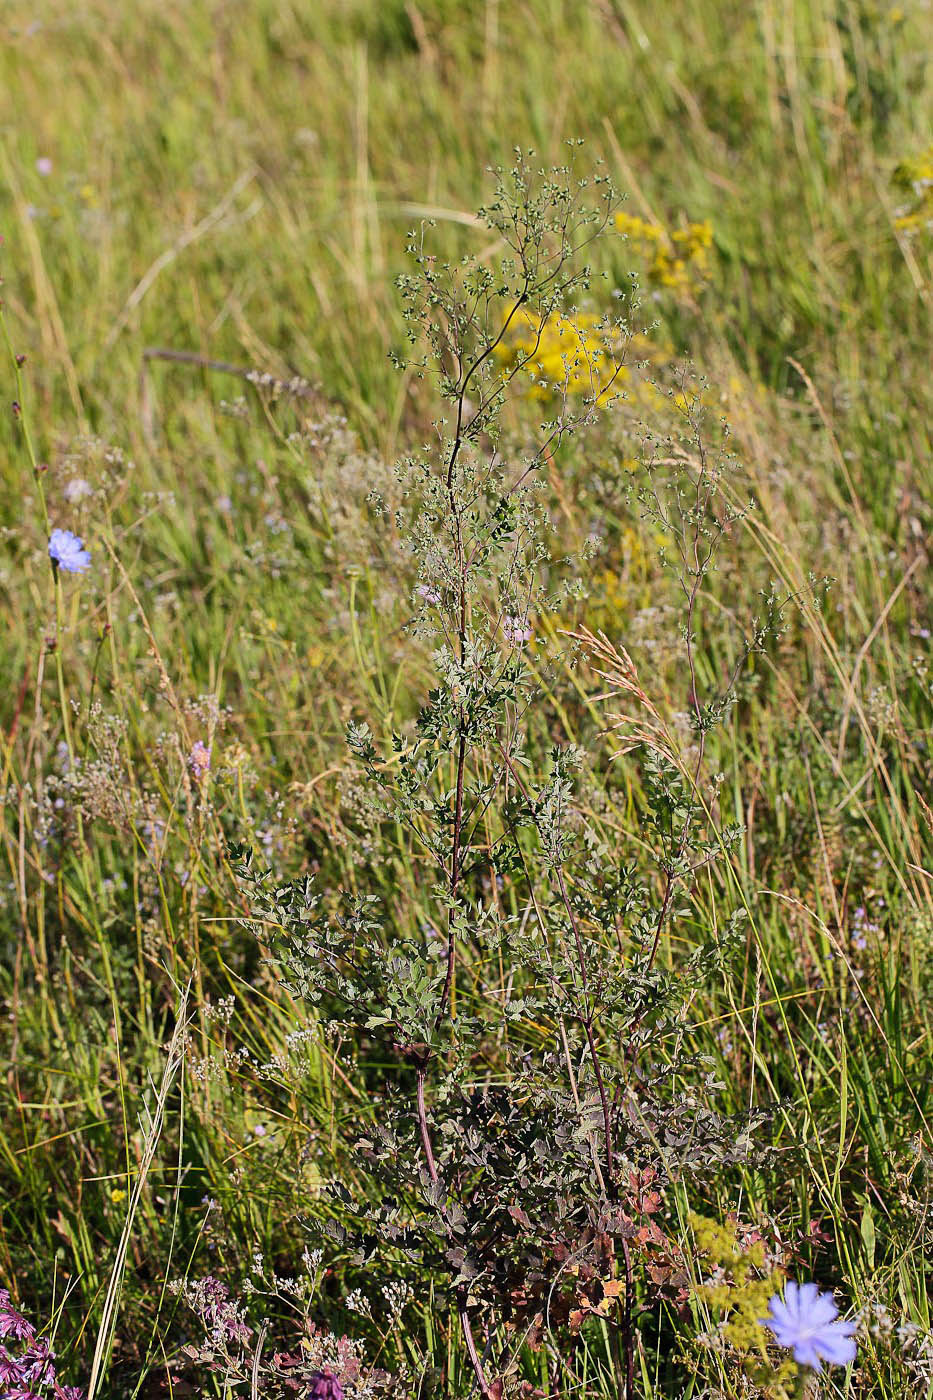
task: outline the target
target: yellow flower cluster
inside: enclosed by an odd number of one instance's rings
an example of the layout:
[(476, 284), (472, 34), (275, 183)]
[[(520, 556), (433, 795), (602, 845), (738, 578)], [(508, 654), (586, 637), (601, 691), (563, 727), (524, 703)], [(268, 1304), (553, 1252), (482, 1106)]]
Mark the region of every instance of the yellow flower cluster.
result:
[[(671, 538), (659, 530), (646, 534), (629, 525), (622, 527), (610, 562), (594, 576), (593, 585), (585, 604), (586, 623), (593, 631), (604, 631), (613, 635), (641, 610), (649, 607), (656, 597), (659, 550), (672, 544)], [(562, 614), (556, 612), (545, 615), (551, 630), (558, 634), (575, 630), (584, 614), (569, 611)], [(636, 458), (624, 457), (603, 463), (602, 470), (606, 476), (637, 472), (642, 464)]]
[(690, 291), (697, 282), (705, 279), (709, 269), (709, 251), (712, 245), (713, 231), (710, 221), (693, 222), (669, 234), (661, 225), (651, 223), (637, 216), (619, 212), (614, 219), (616, 230), (626, 236), (637, 253), (645, 262), (649, 281), (655, 286), (681, 293)]
[[(651, 559), (641, 535), (629, 525), (622, 529), (619, 545), (619, 560), (617, 569), (604, 569), (601, 580), (603, 597), (602, 607), (597, 591), (594, 601), (595, 608), (603, 614), (599, 624), (610, 630), (619, 626), (620, 619), (647, 605), (650, 600)], [(638, 464), (629, 465), (623, 460), (622, 470), (635, 471)]]
[(741, 1239), (734, 1224), (724, 1225), (691, 1212), (689, 1220), (701, 1266), (709, 1279), (696, 1287), (697, 1298), (711, 1311), (716, 1336), (727, 1345), (734, 1365), (747, 1382), (767, 1386), (766, 1393), (773, 1400), (790, 1400), (799, 1370), (793, 1361), (786, 1359), (777, 1364), (768, 1356), (767, 1347), (771, 1339), (762, 1323), (771, 1298), (782, 1291), (784, 1274), (780, 1268), (768, 1265), (763, 1241), (750, 1231)]
[(543, 324), (540, 317), (524, 309), (512, 317), (506, 334), (494, 350), (504, 376), (517, 370), (530, 381), (527, 390), (528, 397), (543, 399), (566, 392), (571, 395), (599, 395), (625, 390), (625, 395), (647, 409), (658, 409), (665, 397), (638, 370), (647, 364), (659, 369), (670, 364), (671, 348), (659, 345), (642, 333), (620, 335), (595, 315), (553, 316)]
[[(566, 390), (570, 394), (599, 394), (608, 387), (618, 368), (612, 357), (605, 330), (594, 315), (577, 315), (572, 318), (558, 314), (543, 323), (534, 313), (522, 310), (513, 317), (507, 335), (496, 347), (496, 355), (506, 372), (521, 366), (534, 380), (528, 394), (541, 399)], [(628, 370), (623, 367), (614, 381), (618, 384), (628, 377)]]
[(898, 165), (894, 172), (894, 184), (910, 197), (910, 202), (899, 208), (895, 221), (896, 227), (911, 235), (925, 228), (929, 232), (933, 232), (933, 144), (921, 154)]

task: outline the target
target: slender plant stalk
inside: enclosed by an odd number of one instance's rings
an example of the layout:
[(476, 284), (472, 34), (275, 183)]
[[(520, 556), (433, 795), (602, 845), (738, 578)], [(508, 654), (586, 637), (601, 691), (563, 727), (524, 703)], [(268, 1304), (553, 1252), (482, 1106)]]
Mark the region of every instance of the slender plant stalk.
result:
[(153, 1107), (142, 1106), (146, 1121), (142, 1123), (144, 1135), (142, 1154), (128, 1205), (126, 1217), (111, 1269), (95, 1346), (87, 1392), (87, 1400), (93, 1400), (108, 1366), (118, 1313), (126, 1260), (133, 1225), (161, 1135), (170, 1091), (183, 1065), (189, 1020), (190, 982), (180, 994), (176, 1010), (175, 1027), (166, 1051), (166, 1057), (160, 1084), (154, 1091)]

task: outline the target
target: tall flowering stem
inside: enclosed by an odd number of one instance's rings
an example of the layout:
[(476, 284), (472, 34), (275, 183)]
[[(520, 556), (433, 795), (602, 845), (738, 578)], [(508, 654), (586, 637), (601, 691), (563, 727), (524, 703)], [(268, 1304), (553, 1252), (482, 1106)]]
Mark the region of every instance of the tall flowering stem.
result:
[[(423, 232), (408, 235), (413, 271), (399, 280), (414, 358), (395, 362), (419, 378), (430, 378), (442, 403), (431, 441), (398, 463), (398, 478), (411, 505), (405, 542), (416, 569), (414, 628), (435, 638), (435, 680), (407, 736), (394, 735), (391, 759), (382, 757), (365, 722), (348, 725), (348, 740), (385, 817), (404, 835), (438, 914), (413, 932), (376, 894), (345, 893), (333, 914), (310, 878), (285, 884), (252, 865), (252, 853), (234, 846), (237, 874), (252, 886), (252, 921), (300, 997), (326, 1005), (367, 1046), (378, 1038), (399, 1079), (385, 1093), (386, 1114), (360, 1140), (391, 1197), (419, 1202), (401, 1229), (395, 1216), (377, 1220), (347, 1188), (339, 1189), (340, 1212), (433, 1275), (446, 1274), (475, 1388), (487, 1400), (499, 1400), (515, 1358), (496, 1355), (495, 1341), (509, 1348), (521, 1331), (515, 1319), (515, 1295), (524, 1297), (531, 1325), (548, 1298), (537, 1298), (539, 1250), (549, 1238), (556, 1191), (568, 1246), (615, 1270), (614, 1248), (625, 1258), (623, 1323), (624, 1361), (614, 1356), (618, 1394), (633, 1394), (632, 1275), (626, 1244), (592, 1244), (591, 1218), (624, 1223), (609, 1079), (598, 1020), (601, 977), (589, 975), (597, 949), (575, 912), (573, 882), (564, 880), (562, 864), (571, 838), (560, 833), (572, 762), (560, 749), (550, 754), (538, 789), (525, 748), (524, 716), (539, 692), (531, 652), (534, 611), (547, 606), (549, 531), (541, 495), (554, 457), (566, 437), (591, 425), (611, 401), (628, 342), (626, 321), (613, 312), (594, 319), (593, 349), (585, 331), (567, 337), (563, 377), (549, 366), (545, 423), (519, 412), (507, 448), (502, 413), (525, 405), (549, 323), (573, 324), (592, 274), (583, 252), (609, 226), (617, 197), (602, 172), (582, 180), (570, 165), (542, 171), (520, 152), (511, 171), (498, 171), (494, 201), (482, 213), (496, 250), (443, 263), (425, 249)], [(488, 939), (516, 969), (505, 1000), (476, 977), (475, 996), (456, 998), (462, 945)], [(496, 893), (499, 878), (527, 882), (538, 920), (532, 937), (504, 912)], [(485, 1038), (514, 1035), (505, 1080), (484, 1087), (475, 1072)], [(539, 1038), (541, 1024), (552, 1024), (568, 1078), (517, 1053), (521, 1037)], [(516, 355), (499, 354), (520, 322), (524, 334)], [(589, 1091), (594, 1082), (603, 1108), (602, 1125), (593, 1121)], [(519, 1161), (527, 1163), (535, 1185), (515, 1179)], [(515, 837), (517, 826), (538, 831), (527, 843)], [(374, 492), (373, 508), (389, 512)]]
[[(574, 201), (569, 171), (552, 171), (553, 185), (541, 171), (543, 194), (534, 190), (536, 176), (521, 156), (508, 184), (502, 180), (486, 219), (511, 251), (500, 280), (473, 264), (465, 273), (437, 263), (413, 237), (408, 249), (419, 269), (415, 278), (399, 280), (411, 320), (427, 338), (442, 396), (452, 404), (452, 429), (446, 441), (440, 498), (447, 507), (440, 522), (452, 561), (441, 591), (432, 579), (421, 585), (421, 595), (435, 600), (449, 620), (459, 672), (466, 679), (479, 639), (470, 625), (471, 599), (479, 596), (492, 541), (508, 530), (510, 503), (559, 446), (565, 434), (588, 422), (607, 403), (622, 368), (603, 348), (621, 328), (604, 326), (599, 354), (588, 354), (585, 337), (577, 335), (560, 384), (553, 386), (555, 416), (542, 430), (543, 438), (485, 520), (477, 518), (477, 482), (459, 466), (463, 457), (491, 451), (495, 463), (498, 422), (511, 380), (534, 364), (543, 335), (555, 316), (562, 316), (564, 298), (587, 284), (588, 272), (573, 266), (579, 253), (610, 221), (615, 192), (606, 182), (597, 211), (582, 216)], [(430, 1039), (413, 1054), (416, 1073), (416, 1112), (427, 1174), (439, 1198), (444, 1191), (431, 1135), (425, 1091), (428, 1068), (438, 1048), (433, 1041), (452, 1014), (463, 865), (470, 838), (464, 833), (464, 803), (468, 763), (480, 740), (469, 688), (465, 682), (454, 688), (454, 773), (450, 843), (447, 860), (447, 920), (445, 966)], [(584, 1025), (603, 1110), (606, 1189), (612, 1196), (615, 1171), (608, 1096), (602, 1079), (586, 985), (586, 961), (572, 910), (567, 903), (578, 951), (585, 1003)], [(492, 1394), (471, 1330), (466, 1283), (457, 1286), (458, 1314), (480, 1394)], [(523, 611), (508, 609), (501, 627), (507, 645), (518, 648), (532, 637)], [(532, 327), (530, 342), (503, 373), (500, 352), (519, 321)], [(632, 1395), (634, 1360), (630, 1329), (631, 1269), (626, 1246), (626, 1395)], [(507, 752), (501, 770), (503, 780), (518, 778)], [(581, 408), (571, 406), (571, 386), (584, 395)]]
[[(0, 326), (13, 371), (16, 393), (14, 404), (14, 415), (20, 426), (35, 485), (41, 513), (44, 534), (47, 540), (51, 535), (51, 526), (43, 478), (45, 469), (40, 463), (36, 452), (27, 409), (24, 377), (22, 372), (25, 356), (16, 352), (11, 339), (2, 299), (0, 299)], [(75, 759), (62, 656), (62, 643), (64, 631), (64, 619), (62, 586), (58, 568), (50, 556), (50, 575), (56, 620), (55, 659), (62, 723), (70, 760)], [(4, 281), (0, 276), (0, 289)]]

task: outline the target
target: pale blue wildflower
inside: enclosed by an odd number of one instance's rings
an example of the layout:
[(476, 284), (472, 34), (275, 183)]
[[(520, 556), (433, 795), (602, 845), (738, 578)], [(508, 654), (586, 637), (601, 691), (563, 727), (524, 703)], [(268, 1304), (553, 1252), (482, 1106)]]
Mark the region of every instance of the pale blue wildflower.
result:
[(846, 1365), (855, 1359), (856, 1344), (852, 1336), (855, 1330), (855, 1323), (838, 1320), (838, 1308), (831, 1293), (821, 1293), (815, 1283), (799, 1284), (787, 1282), (783, 1298), (776, 1295), (769, 1301), (770, 1316), (761, 1320), (773, 1333), (779, 1346), (791, 1349), (797, 1362), (820, 1372), (822, 1360), (834, 1365)]
[(82, 573), (87, 571), (91, 564), (91, 554), (84, 549), (83, 540), (70, 531), (57, 528), (52, 530), (48, 547), (50, 557), (58, 567), (67, 572)]

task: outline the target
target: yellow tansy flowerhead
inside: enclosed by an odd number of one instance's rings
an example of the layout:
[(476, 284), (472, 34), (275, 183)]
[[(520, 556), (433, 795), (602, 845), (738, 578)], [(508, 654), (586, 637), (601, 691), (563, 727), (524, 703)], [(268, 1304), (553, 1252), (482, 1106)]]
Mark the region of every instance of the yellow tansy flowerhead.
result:
[(617, 363), (612, 353), (612, 332), (605, 322), (593, 315), (564, 315), (557, 312), (548, 319), (524, 309), (513, 316), (506, 335), (494, 350), (506, 376), (517, 371), (530, 380), (529, 397), (544, 398), (559, 394), (599, 396), (611, 386), (628, 377), (628, 370)]
[(683, 293), (688, 292), (706, 276), (713, 239), (713, 230), (710, 221), (693, 222), (669, 234), (663, 226), (620, 211), (614, 216), (615, 229), (628, 240), (633, 249), (646, 266), (648, 280), (655, 286)]
[(893, 182), (908, 198), (896, 211), (895, 226), (902, 232), (913, 235), (923, 231), (933, 232), (933, 144), (922, 153), (900, 163), (894, 171)]

